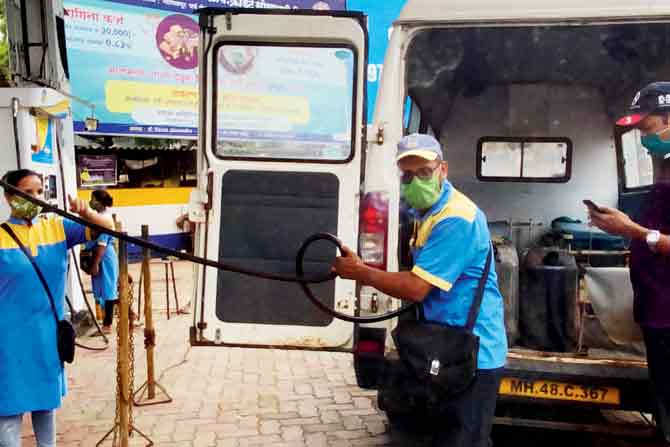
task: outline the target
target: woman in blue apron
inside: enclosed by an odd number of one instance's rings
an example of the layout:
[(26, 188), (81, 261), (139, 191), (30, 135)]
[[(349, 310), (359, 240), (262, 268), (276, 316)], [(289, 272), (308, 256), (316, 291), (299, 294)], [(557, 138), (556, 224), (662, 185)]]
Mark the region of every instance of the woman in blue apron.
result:
[[(95, 300), (104, 309), (103, 332), (109, 334), (112, 330), (114, 307), (118, 297), (118, 277), (119, 273), (118, 260), (114, 244), (114, 238), (102, 233), (96, 240), (89, 243), (87, 248), (92, 251), (93, 256), (90, 273), (92, 277), (92, 287)], [(111, 220), (109, 209), (113, 204), (113, 197), (105, 190), (94, 190), (91, 197), (90, 206), (101, 215)]]
[[(59, 408), (67, 389), (63, 365), (59, 357), (56, 340), (56, 323), (48, 296), (30, 261), (8, 232), (0, 227), (0, 326), (0, 417), (0, 447), (19, 447), (21, 442), (21, 422), (24, 413), (30, 412), (38, 447), (55, 447), (55, 409)], [(11, 210), (8, 226), (27, 249), (49, 285), (59, 319), (63, 319), (65, 290), (68, 262), (68, 249), (91, 239), (89, 230), (80, 224), (54, 216), (39, 216), (42, 208), (6, 189), (4, 196)], [(3, 176), (3, 181), (31, 196), (41, 199), (43, 191), (42, 177), (32, 171), (23, 169), (9, 172)], [(105, 226), (108, 220), (93, 210), (82, 200), (68, 197), (70, 210), (89, 222)]]

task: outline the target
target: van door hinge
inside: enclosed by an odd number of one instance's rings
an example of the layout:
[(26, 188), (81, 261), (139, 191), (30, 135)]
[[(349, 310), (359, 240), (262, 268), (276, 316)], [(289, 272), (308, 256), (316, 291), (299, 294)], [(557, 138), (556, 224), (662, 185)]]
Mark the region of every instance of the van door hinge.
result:
[(231, 31), (232, 29), (232, 13), (228, 12), (227, 12), (225, 16), (226, 18), (226, 27), (227, 31)]
[(373, 293), (371, 298), (370, 305), (370, 311), (373, 313), (377, 313), (379, 310), (379, 304), (378, 295), (377, 293)]
[(384, 144), (384, 128), (383, 124), (379, 126), (377, 130), (376, 137), (377, 145), (381, 145), (380, 146)]
[(206, 193), (207, 201), (204, 207), (207, 211), (211, 210), (213, 206), (213, 192), (214, 174), (211, 170), (207, 175)]

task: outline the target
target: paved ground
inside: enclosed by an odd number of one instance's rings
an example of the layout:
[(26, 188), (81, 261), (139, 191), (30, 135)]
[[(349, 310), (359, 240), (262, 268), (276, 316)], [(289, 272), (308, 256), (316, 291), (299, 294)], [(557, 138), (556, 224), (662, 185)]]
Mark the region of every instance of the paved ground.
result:
[[(169, 447), (305, 446), (316, 447), (392, 445), (397, 446), (422, 446), (425, 442), (388, 428), (386, 419), (376, 406), (375, 394), (356, 387), (351, 355), (331, 353), (220, 348), (190, 348), (186, 340), (191, 315), (173, 316), (169, 322), (160, 308), (155, 313), (158, 334), (157, 367), (160, 382), (174, 399), (173, 403), (133, 409), (135, 426), (149, 436), (155, 445)], [(115, 410), (115, 368), (116, 350), (114, 345), (104, 352), (78, 351), (76, 363), (68, 368), (70, 392), (58, 414), (58, 446), (93, 447), (113, 425)], [(631, 445), (610, 440), (598, 441), (575, 436), (565, 438), (540, 432), (511, 433), (504, 429), (497, 432), (497, 446), (549, 446), (552, 440), (566, 439), (560, 445), (570, 443), (575, 446), (620, 446)], [(135, 350), (136, 355), (135, 382), (138, 387), (147, 378), (141, 331), (136, 331)], [(162, 272), (157, 265), (153, 274), (154, 302), (164, 307)], [(179, 290), (186, 296), (191, 271), (189, 265), (180, 263), (176, 270)], [(34, 445), (27, 420), (23, 438), (28, 446)], [(133, 265), (130, 270), (137, 276), (139, 266)], [(130, 445), (147, 445), (136, 439)]]

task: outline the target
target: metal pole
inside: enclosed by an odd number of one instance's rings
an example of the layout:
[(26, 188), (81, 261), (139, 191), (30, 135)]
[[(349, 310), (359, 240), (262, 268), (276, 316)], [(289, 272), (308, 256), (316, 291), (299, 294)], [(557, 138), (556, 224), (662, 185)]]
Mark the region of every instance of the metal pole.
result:
[(12, 117), (15, 151), (16, 153), (17, 169), (22, 169), (21, 156), (21, 151), (19, 135), (18, 123), (19, 103), (19, 99), (14, 97), (11, 101)]
[(167, 318), (169, 321), (170, 317), (170, 299), (169, 276), (169, 272), (168, 261), (164, 261), (165, 279), (166, 296), (167, 310)]
[(28, 79), (32, 77), (31, 67), (30, 46), (28, 30), (27, 9), (26, 0), (20, 0), (20, 12), (22, 32), (22, 38), (23, 52), (25, 68), (25, 75)]
[[(151, 274), (150, 265), (151, 253), (148, 248), (143, 248), (143, 262), (142, 266), (143, 272), (143, 279), (145, 306), (144, 310), (145, 314), (145, 336), (151, 340), (146, 345), (147, 356), (148, 390), (148, 400), (155, 399), (155, 377), (154, 360), (155, 334), (153, 322), (152, 309), (151, 280)], [(141, 230), (142, 238), (149, 241), (149, 230), (148, 225), (142, 225)]]
[[(155, 364), (154, 359), (156, 334), (153, 321), (151, 282), (151, 271), (150, 267), (151, 257), (151, 252), (148, 248), (143, 248), (143, 256), (141, 280), (145, 297), (145, 305), (144, 309), (145, 317), (145, 346), (147, 358), (147, 381), (134, 392), (133, 399), (133, 403), (137, 406), (146, 406), (172, 402), (172, 398), (161, 384), (156, 382), (155, 375)], [(149, 241), (149, 229), (148, 225), (142, 225), (141, 229), (142, 239)], [(157, 388), (161, 395), (157, 400), (156, 395)]]
[(129, 360), (129, 316), (128, 273), (127, 244), (124, 240), (119, 240), (119, 290), (120, 288), (119, 299), (118, 344), (119, 356), (119, 362), (117, 366), (119, 370), (120, 409), (119, 414), (119, 432), (121, 447), (128, 447), (130, 428), (130, 408), (131, 400), (129, 382), (129, 372), (130, 367)]

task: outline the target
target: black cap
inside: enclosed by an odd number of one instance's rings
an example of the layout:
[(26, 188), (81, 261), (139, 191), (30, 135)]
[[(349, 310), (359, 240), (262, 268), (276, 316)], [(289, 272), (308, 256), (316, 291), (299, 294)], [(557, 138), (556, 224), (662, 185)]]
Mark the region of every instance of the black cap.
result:
[(628, 110), (629, 113), (617, 120), (616, 125), (623, 127), (636, 127), (644, 118), (653, 113), (670, 113), (670, 82), (655, 82), (646, 86), (636, 94), (631, 105)]

